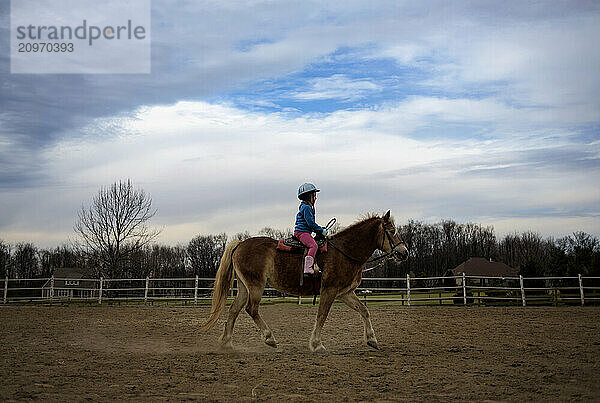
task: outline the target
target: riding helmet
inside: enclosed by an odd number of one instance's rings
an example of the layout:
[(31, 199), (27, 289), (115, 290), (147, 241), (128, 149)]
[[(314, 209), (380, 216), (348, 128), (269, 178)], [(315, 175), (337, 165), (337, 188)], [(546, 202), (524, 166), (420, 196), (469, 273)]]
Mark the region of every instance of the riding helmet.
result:
[(309, 183), (304, 183), (299, 187), (298, 192), (299, 199), (302, 195), (313, 192), (320, 192), (320, 190), (316, 188), (315, 184)]

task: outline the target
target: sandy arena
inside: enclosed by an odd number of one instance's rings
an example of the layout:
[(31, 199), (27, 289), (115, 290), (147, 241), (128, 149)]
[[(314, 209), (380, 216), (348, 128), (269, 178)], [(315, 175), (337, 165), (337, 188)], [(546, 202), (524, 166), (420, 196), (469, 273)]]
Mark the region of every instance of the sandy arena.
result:
[(279, 343), (277, 350), (263, 344), (259, 332), (247, 314), (241, 313), (233, 336), (237, 352), (223, 354), (216, 349), (225, 314), (217, 327), (203, 335), (197, 330), (208, 314), (209, 307), (10, 306), (0, 308), (2, 361), (0, 381), (1, 401), (38, 399), (54, 401), (115, 400), (287, 401), (432, 401), (448, 400), (509, 401), (600, 400), (600, 307), (555, 308), (371, 307), (373, 323), (381, 348), (378, 352), (366, 346), (362, 339), (362, 319), (344, 306), (334, 306), (324, 329), (323, 340), (327, 354), (311, 354), (307, 346), (316, 311), (313, 306), (263, 305), (261, 311)]

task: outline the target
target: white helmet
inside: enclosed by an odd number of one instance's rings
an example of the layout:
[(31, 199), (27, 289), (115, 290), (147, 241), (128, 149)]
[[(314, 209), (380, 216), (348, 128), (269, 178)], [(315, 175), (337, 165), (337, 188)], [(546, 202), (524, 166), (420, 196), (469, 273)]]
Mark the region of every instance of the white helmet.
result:
[(316, 188), (315, 184), (309, 183), (304, 183), (299, 187), (298, 192), (299, 199), (302, 195), (313, 192), (320, 192), (320, 190)]

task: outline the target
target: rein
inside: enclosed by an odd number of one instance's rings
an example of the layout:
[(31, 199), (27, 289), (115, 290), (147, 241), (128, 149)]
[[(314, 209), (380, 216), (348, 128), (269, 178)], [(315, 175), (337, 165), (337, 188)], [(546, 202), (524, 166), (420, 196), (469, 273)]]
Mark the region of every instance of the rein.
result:
[[(386, 259), (375, 266), (371, 268), (363, 268), (361, 272), (365, 272), (373, 270), (379, 267), (385, 263), (395, 251), (397, 247), (403, 244), (403, 241), (396, 244), (393, 241), (393, 239), (389, 232), (385, 227), (385, 225), (383, 225), (384, 232), (389, 243), (391, 248), (390, 252), (386, 252), (382, 255), (374, 258), (368, 259), (365, 263), (365, 267), (366, 264)], [(350, 255), (339, 247), (331, 240), (327, 240), (327, 243), (331, 245), (343, 255), (349, 259), (355, 262), (361, 263), (362, 259), (358, 259)]]
[(343, 250), (330, 240), (328, 238), (327, 243), (327, 244), (332, 246), (337, 250), (343, 255), (349, 259), (353, 261), (358, 262), (360, 263), (362, 260), (355, 258), (351, 256)]

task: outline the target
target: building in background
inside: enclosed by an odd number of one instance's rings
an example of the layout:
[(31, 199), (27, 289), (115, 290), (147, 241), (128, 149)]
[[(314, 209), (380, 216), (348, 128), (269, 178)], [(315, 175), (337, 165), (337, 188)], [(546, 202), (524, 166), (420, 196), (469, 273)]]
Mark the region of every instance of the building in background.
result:
[[(54, 274), (54, 298), (59, 298), (80, 299), (91, 298), (97, 296), (98, 283), (96, 279), (92, 278), (91, 274), (80, 268), (66, 267), (68, 268), (56, 268)], [(51, 280), (48, 280), (42, 288), (42, 298), (49, 298), (51, 293)]]
[[(513, 268), (501, 262), (495, 262), (484, 258), (472, 257), (459, 265), (451, 271), (453, 276), (462, 276), (463, 272), (467, 276), (499, 277), (514, 277), (518, 276), (519, 268)], [(457, 285), (461, 285), (463, 280), (459, 277), (457, 280)], [(481, 284), (485, 283), (485, 279), (481, 279)]]

